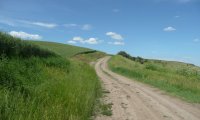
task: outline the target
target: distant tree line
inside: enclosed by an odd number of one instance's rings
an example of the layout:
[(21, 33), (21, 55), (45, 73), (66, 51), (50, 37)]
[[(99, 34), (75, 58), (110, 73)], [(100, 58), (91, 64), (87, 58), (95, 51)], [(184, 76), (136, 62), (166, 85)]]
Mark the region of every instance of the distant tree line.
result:
[(33, 56), (40, 57), (44, 57), (57, 56), (56, 54), (52, 52), (41, 48), (35, 45), (29, 43), (25, 41), (18, 38), (13, 37), (5, 33), (1, 32), (0, 33), (0, 55), (2, 55), (2, 54), (8, 57), (27, 57), (25, 58)]
[(140, 62), (141, 64), (145, 64), (143, 63), (148, 61), (148, 60), (138, 56), (139, 57), (134, 57), (130, 55), (124, 51), (121, 51), (117, 54), (120, 55), (133, 61)]

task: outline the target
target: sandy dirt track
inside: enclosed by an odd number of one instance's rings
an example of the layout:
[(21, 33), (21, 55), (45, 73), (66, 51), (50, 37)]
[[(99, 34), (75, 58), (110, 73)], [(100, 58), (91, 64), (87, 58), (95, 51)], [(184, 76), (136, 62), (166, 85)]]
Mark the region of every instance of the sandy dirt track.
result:
[(96, 63), (95, 67), (97, 74), (102, 81), (103, 85), (103, 88), (110, 92), (106, 94), (105, 101), (112, 103), (112, 111), (113, 115), (111, 116), (106, 116), (100, 115), (95, 118), (97, 120), (200, 120), (200, 108), (199, 104), (191, 104), (170, 96), (163, 92), (158, 89), (127, 78), (117, 74), (109, 70), (107, 66), (107, 62), (110, 58), (109, 56), (101, 59)]

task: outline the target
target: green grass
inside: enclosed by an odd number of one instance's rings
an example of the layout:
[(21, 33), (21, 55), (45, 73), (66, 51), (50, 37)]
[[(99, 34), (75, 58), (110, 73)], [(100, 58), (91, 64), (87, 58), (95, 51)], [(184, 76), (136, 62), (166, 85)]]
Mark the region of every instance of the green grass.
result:
[(88, 53), (84, 53), (75, 55), (73, 58), (84, 62), (87, 63), (93, 62), (107, 55), (106, 54), (106, 53), (101, 52), (97, 51), (93, 51), (95, 52)]
[(79, 47), (66, 44), (57, 43), (53, 42), (37, 41), (30, 41), (30, 43), (40, 46), (42, 48), (44, 48), (54, 52), (59, 55), (60, 55), (65, 58), (68, 58), (73, 56), (81, 52), (92, 51), (91, 49)]
[(22, 41), (22, 40), (18, 38), (14, 38), (11, 36), (4, 33), (0, 32), (0, 54), (6, 54), (7, 57), (20, 57), (27, 58), (32, 56), (45, 57), (53, 56), (57, 56), (56, 54), (47, 50), (46, 49), (40, 48), (38, 46), (31, 44), (27, 43), (26, 41)]
[(107, 104), (102, 104), (100, 105), (101, 113), (102, 115), (111, 116), (112, 114), (112, 110), (111, 109), (113, 104), (111, 103)]
[[(59, 56), (53, 53), (26, 42), (21, 40), (2, 33), (0, 33), (0, 43), (4, 45), (0, 52), (0, 120), (30, 120), (34, 119), (39, 120), (88, 120), (93, 112), (94, 105), (97, 99), (100, 94), (100, 84), (94, 69), (87, 64), (74, 60), (73, 61)], [(21, 45), (25, 47), (17, 47)], [(40, 51), (38, 52), (32, 52), (34, 51)], [(21, 54), (26, 53), (27, 55)]]
[(100, 58), (104, 57), (107, 54), (99, 51), (93, 50), (86, 48), (79, 47), (66, 44), (56, 43), (52, 42), (38, 41), (28, 41), (31, 43), (35, 45), (37, 45), (44, 49), (47, 49), (54, 52), (59, 55), (65, 58), (71, 58), (81, 61), (85, 63), (89, 63), (95, 61)]
[(128, 59), (121, 56), (113, 56), (109, 62), (109, 66), (111, 69), (113, 71), (120, 74), (134, 79), (151, 85), (159, 88), (171, 94), (179, 97), (187, 101), (196, 103), (200, 103), (200, 68), (190, 64), (188, 64), (177, 62), (172, 62), (156, 60), (149, 60), (143, 64)]

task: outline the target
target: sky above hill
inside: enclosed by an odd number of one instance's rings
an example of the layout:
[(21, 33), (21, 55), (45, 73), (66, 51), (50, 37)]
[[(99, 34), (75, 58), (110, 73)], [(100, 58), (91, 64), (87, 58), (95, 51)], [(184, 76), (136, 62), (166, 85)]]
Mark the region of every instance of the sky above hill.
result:
[(200, 0), (50, 0), (0, 0), (0, 30), (5, 31), (14, 36), (24, 39), (31, 39), (51, 41), (91, 48), (114, 54), (121, 50), (127, 51), (129, 53), (134, 56), (140, 56), (146, 58), (173, 60), (192, 63), (200, 66)]

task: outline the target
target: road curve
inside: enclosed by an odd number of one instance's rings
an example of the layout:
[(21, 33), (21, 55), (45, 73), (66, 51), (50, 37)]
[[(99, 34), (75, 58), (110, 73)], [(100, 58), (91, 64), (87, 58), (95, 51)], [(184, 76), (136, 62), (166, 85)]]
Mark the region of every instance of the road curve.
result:
[(200, 109), (199, 104), (193, 104), (184, 102), (168, 95), (156, 88), (134, 81), (110, 71), (107, 66), (107, 61), (111, 58), (108, 56), (99, 60), (95, 65), (95, 69), (97, 73), (103, 84), (104, 89), (105, 89), (110, 92), (106, 94), (107, 98), (103, 98), (108, 102), (110, 102), (113, 104), (112, 107), (112, 111), (113, 115), (111, 116), (105, 116), (101, 115), (96, 117), (96, 120), (200, 120)]

